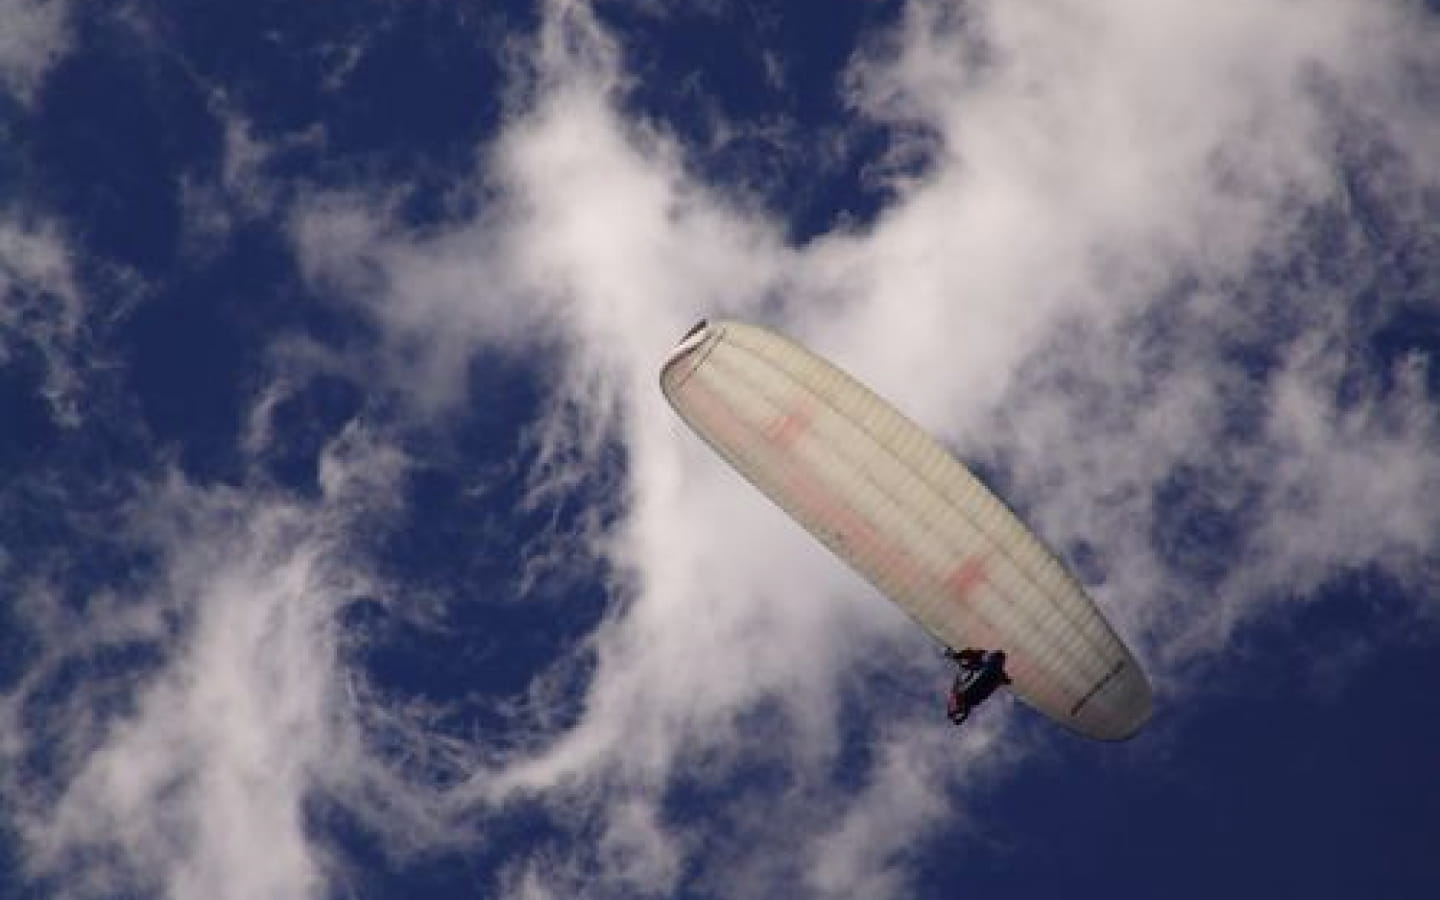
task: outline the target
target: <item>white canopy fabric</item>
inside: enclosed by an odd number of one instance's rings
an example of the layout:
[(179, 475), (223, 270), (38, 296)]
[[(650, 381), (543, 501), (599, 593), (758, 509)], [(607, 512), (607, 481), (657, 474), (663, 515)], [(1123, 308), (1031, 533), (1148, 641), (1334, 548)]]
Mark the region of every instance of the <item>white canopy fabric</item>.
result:
[(1152, 691), (1144, 672), (1073, 576), (1002, 502), (936, 441), (873, 392), (831, 364), (789, 340), (763, 328), (731, 321), (698, 324), (681, 342), (661, 370), (661, 388), (681, 417), (740, 473), (948, 647), (1003, 649), (1015, 692), (1030, 705), (1066, 727), (1091, 738), (1119, 741), (1135, 734), (1151, 715)]

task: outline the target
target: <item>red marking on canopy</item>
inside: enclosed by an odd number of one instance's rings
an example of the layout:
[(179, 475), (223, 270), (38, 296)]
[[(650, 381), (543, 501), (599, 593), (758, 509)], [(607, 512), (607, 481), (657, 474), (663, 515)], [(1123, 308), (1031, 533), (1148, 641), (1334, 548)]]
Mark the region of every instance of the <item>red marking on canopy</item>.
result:
[(982, 557), (977, 556), (968, 558), (955, 569), (946, 579), (945, 583), (946, 587), (954, 598), (964, 602), (977, 586), (986, 580), (985, 562)]
[(782, 450), (789, 450), (802, 434), (808, 431), (813, 417), (809, 409), (801, 407), (785, 411), (765, 426), (764, 432), (766, 437), (773, 445)]

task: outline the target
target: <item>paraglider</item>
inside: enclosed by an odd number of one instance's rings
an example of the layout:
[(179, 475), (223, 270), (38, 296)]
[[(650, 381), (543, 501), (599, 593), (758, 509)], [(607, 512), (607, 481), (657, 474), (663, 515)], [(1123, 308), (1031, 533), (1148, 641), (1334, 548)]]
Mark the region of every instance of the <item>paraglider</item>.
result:
[(947, 700), (947, 716), (952, 723), (958, 726), (964, 723), (972, 712), (999, 688), (1012, 682), (1005, 672), (1006, 654), (1000, 650), (982, 650), (978, 648), (966, 648), (960, 651), (947, 648), (944, 655), (956, 663), (958, 670)]
[[(762, 328), (733, 321), (700, 322), (686, 334), (661, 367), (661, 389), (680, 416), (736, 470), (907, 613), (946, 648), (988, 648), (999, 653), (974, 658), (973, 678), (961, 685), (955, 718), (963, 722), (976, 705), (1005, 683), (1027, 704), (1076, 733), (1100, 740), (1122, 740), (1135, 734), (1150, 716), (1152, 691), (1142, 669), (1073, 576), (1010, 510), (944, 448), (886, 401), (833, 365), (786, 338)], [(949, 654), (964, 669), (959, 650)]]

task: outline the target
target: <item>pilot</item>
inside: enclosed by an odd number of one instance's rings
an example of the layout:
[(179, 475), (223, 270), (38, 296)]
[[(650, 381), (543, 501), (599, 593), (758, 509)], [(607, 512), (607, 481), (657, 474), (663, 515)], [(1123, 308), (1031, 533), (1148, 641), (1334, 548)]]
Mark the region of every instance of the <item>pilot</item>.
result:
[(947, 701), (947, 715), (951, 722), (957, 725), (962, 724), (974, 709), (986, 700), (1001, 686), (1010, 684), (1011, 680), (1004, 670), (1006, 655), (1003, 651), (967, 647), (958, 651), (947, 648), (944, 655), (957, 664), (958, 670)]

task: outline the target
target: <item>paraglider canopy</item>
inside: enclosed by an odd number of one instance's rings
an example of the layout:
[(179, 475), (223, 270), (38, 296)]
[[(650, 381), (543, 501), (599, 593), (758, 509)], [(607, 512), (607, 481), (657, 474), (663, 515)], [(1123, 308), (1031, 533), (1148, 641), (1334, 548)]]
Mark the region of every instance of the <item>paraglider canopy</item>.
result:
[(739, 472), (946, 646), (1004, 648), (1013, 689), (1025, 702), (1066, 727), (1095, 739), (1118, 740), (1133, 736), (1151, 715), (1152, 693), (1143, 671), (1077, 581), (1033, 533), (949, 452), (887, 402), (831, 364), (789, 340), (763, 328), (731, 321), (700, 322), (684, 336), (661, 370), (661, 388), (681, 417)]

